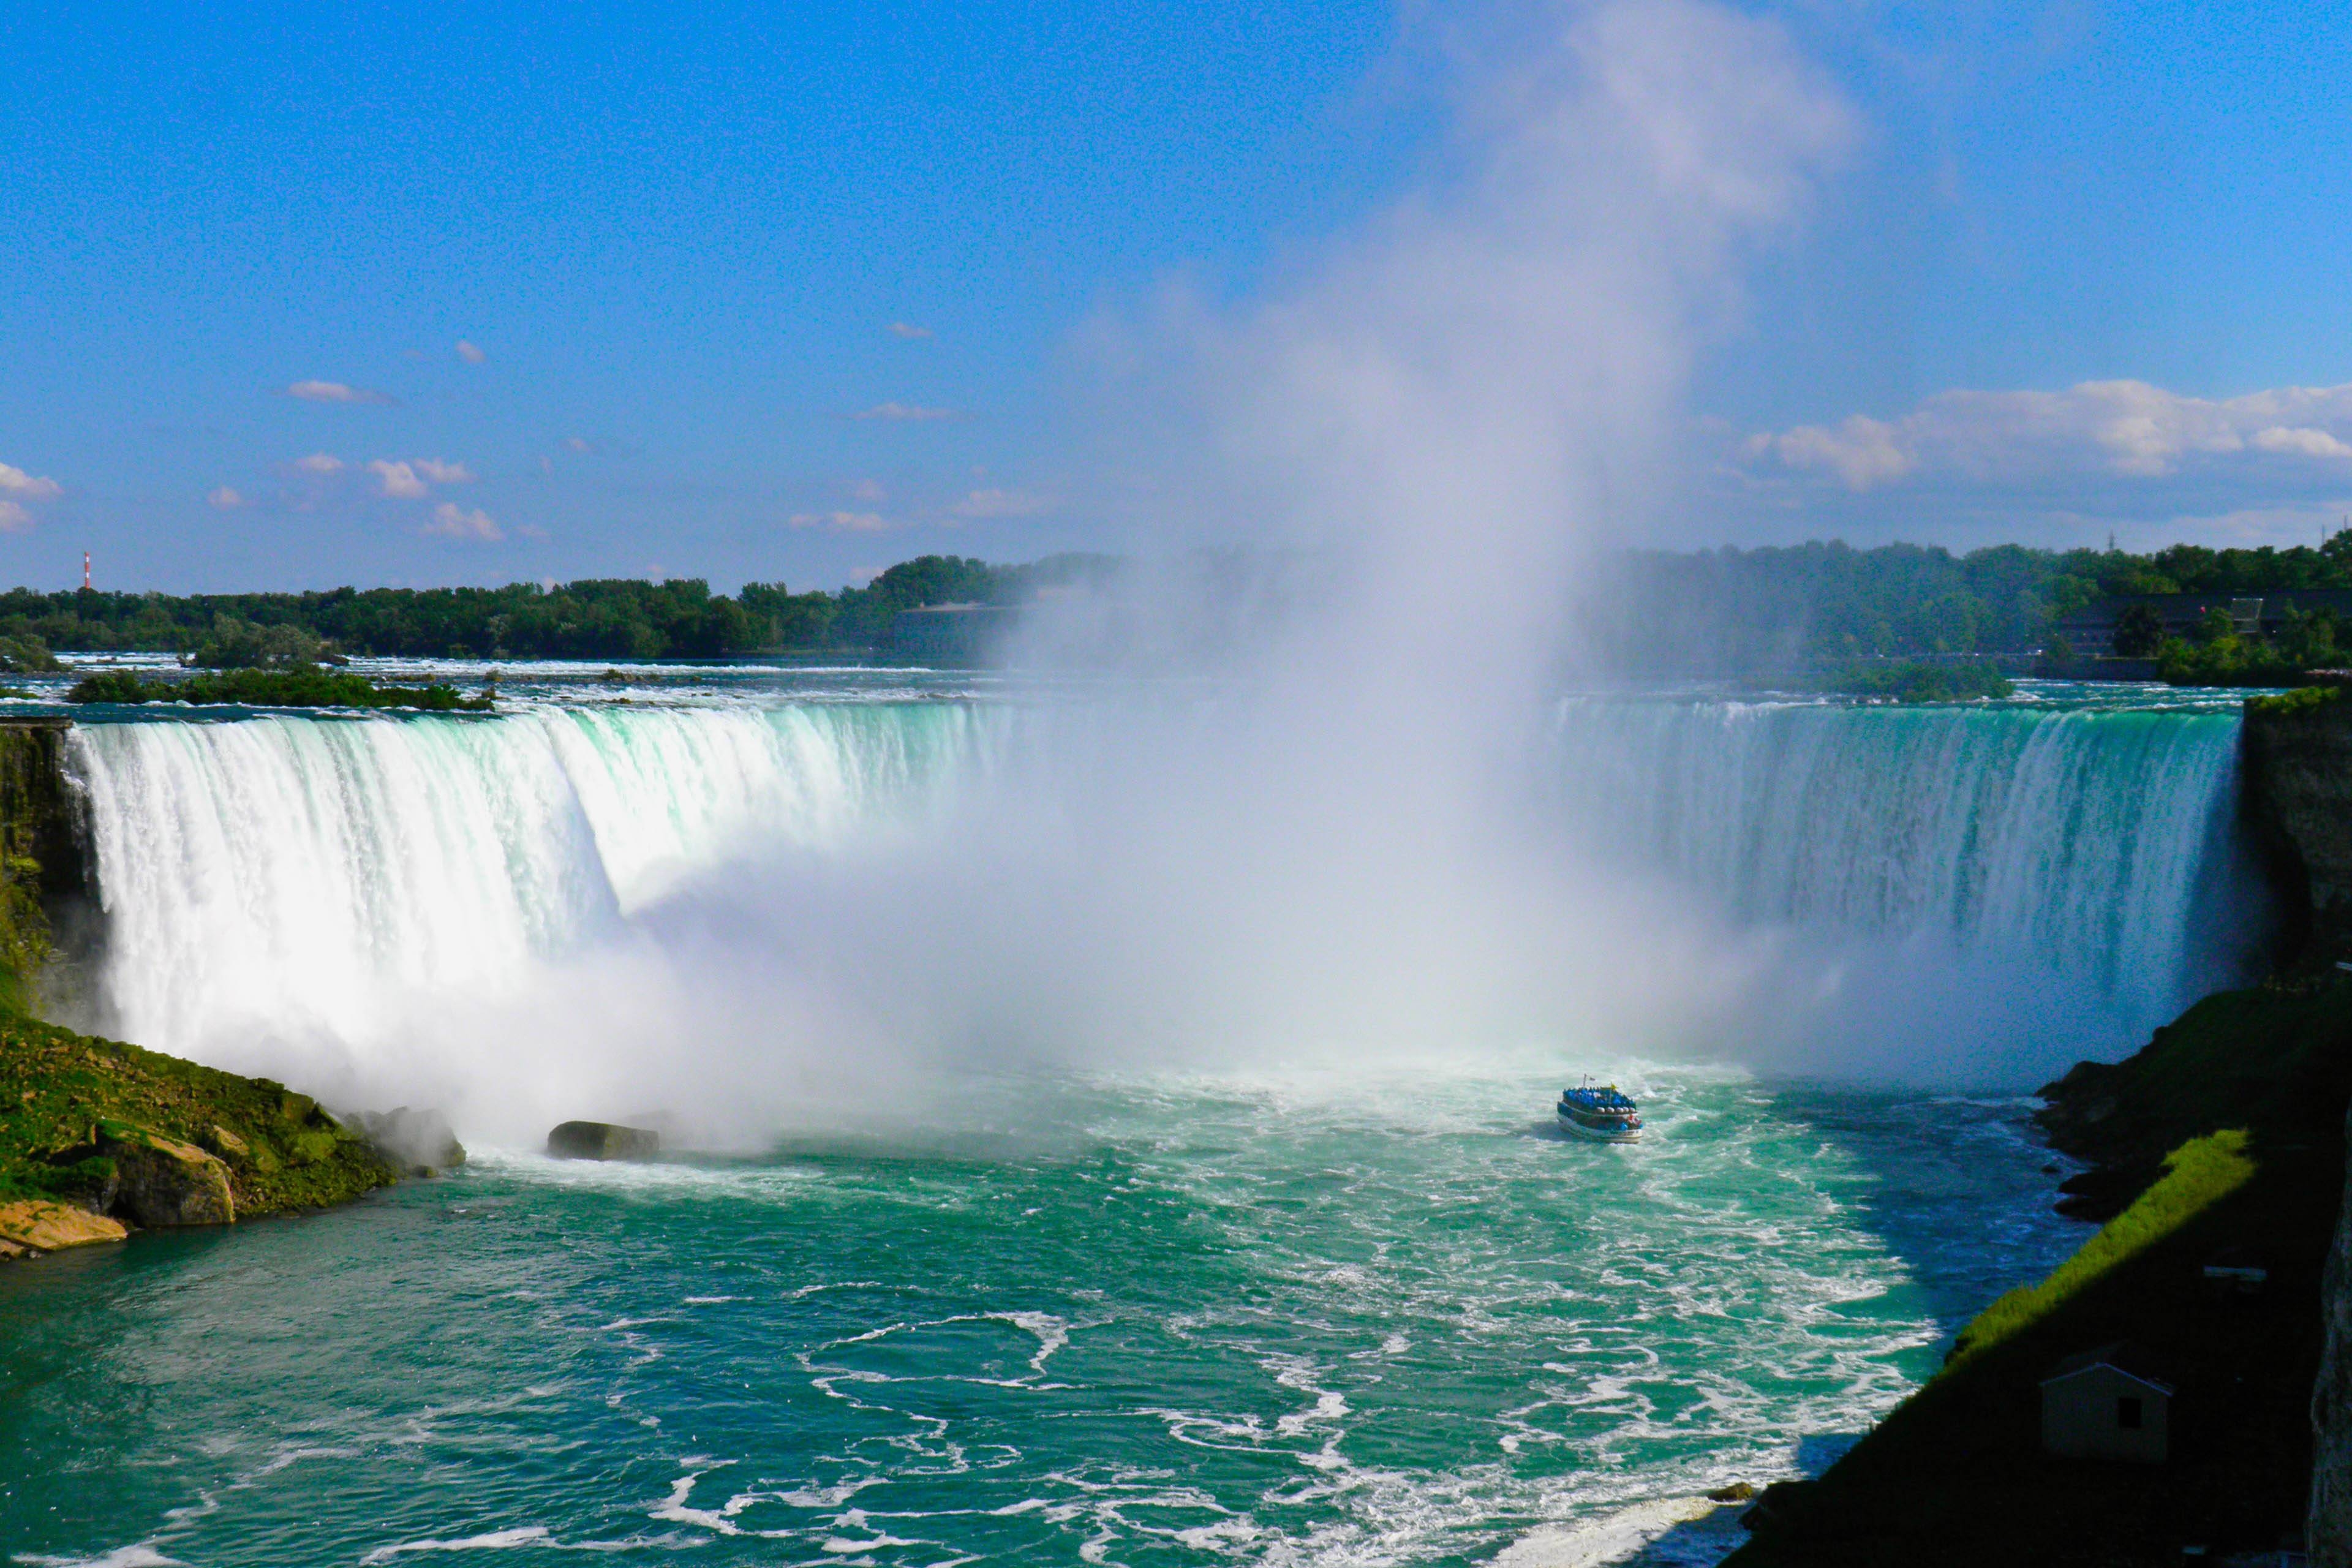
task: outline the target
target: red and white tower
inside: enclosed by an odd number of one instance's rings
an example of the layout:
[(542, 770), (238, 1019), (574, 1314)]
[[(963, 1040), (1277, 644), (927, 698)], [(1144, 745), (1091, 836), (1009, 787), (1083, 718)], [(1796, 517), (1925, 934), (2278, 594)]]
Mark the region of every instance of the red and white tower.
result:
[(85, 550), (82, 589), (87, 592), (91, 589), (90, 572), (90, 552)]

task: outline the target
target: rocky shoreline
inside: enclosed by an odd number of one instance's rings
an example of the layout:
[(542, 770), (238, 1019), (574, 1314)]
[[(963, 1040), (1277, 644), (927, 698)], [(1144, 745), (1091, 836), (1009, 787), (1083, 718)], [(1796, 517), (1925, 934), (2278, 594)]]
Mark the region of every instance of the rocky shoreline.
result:
[(250, 1079), (20, 1016), (0, 1017), (0, 1258), (24, 1258), (68, 1247), (121, 1240), (134, 1230), (213, 1226), (347, 1203), (410, 1175), (463, 1162), (464, 1152), (438, 1118), (406, 1111), (341, 1121), (310, 1098), (269, 1079)]

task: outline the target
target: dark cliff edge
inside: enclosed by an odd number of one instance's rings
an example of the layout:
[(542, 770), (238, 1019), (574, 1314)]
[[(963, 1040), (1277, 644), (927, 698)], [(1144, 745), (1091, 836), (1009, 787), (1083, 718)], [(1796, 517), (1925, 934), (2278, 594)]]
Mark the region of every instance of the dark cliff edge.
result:
[[(2091, 1164), (2064, 1185), (2064, 1212), (2105, 1223), (2052, 1278), (1997, 1300), (1961, 1331), (1947, 1366), (1819, 1479), (1768, 1488), (1727, 1568), (1771, 1564), (2163, 1563), (2309, 1548), (2311, 1563), (2352, 1568), (2352, 1237), (2346, 1225), (2347, 1102), (2352, 1095), (2352, 699), (2321, 689), (2250, 701), (2244, 728), (2243, 811), (2271, 858), (2285, 915), (2280, 965), (2262, 984), (2202, 999), (2123, 1063), (2080, 1065), (2043, 1090), (2039, 1121), (2052, 1145)], [(2148, 1465), (2050, 1458), (2042, 1451), (2041, 1381), (2064, 1358), (2120, 1343), (2171, 1387), (2168, 1458)]]
[(43, 1022), (36, 1015), (43, 1000), (75, 984), (100, 932), (83, 812), (64, 763), (69, 720), (0, 718), (0, 1260), (123, 1238), (133, 1230), (213, 1225), (348, 1202), (415, 1173), (465, 1158), (438, 1120), (406, 1112), (341, 1121), (309, 1098), (271, 1080), (251, 1079)]

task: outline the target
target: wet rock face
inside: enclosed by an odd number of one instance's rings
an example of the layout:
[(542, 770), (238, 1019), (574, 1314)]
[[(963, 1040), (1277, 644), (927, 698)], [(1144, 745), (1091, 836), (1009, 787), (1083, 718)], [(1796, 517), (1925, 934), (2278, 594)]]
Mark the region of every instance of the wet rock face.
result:
[(2313, 1399), (2314, 1444), (2312, 1493), (2305, 1537), (2311, 1568), (2352, 1568), (2352, 1172), (2347, 1172), (2347, 1196), (2321, 1291), (2325, 1344)]
[(200, 1148), (138, 1129), (125, 1129), (100, 1133), (100, 1152), (114, 1162), (119, 1177), (111, 1208), (143, 1228), (158, 1228), (230, 1224), (236, 1218), (227, 1164)]
[(659, 1136), (653, 1131), (598, 1122), (575, 1121), (560, 1124), (550, 1132), (546, 1152), (555, 1158), (636, 1161), (650, 1160), (659, 1153)]

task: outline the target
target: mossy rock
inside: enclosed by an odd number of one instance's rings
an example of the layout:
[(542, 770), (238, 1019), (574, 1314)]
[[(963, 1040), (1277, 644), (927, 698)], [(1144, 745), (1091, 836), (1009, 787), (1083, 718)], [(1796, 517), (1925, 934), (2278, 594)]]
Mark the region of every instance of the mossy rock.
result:
[(398, 1173), (362, 1139), (335, 1122), (312, 1100), (272, 1080), (250, 1079), (20, 1016), (0, 1017), (0, 1199), (106, 1198), (105, 1182), (122, 1179), (126, 1154), (146, 1155), (168, 1146), (194, 1156), (195, 1169), (219, 1168), (236, 1218), (332, 1205), (393, 1183)]

